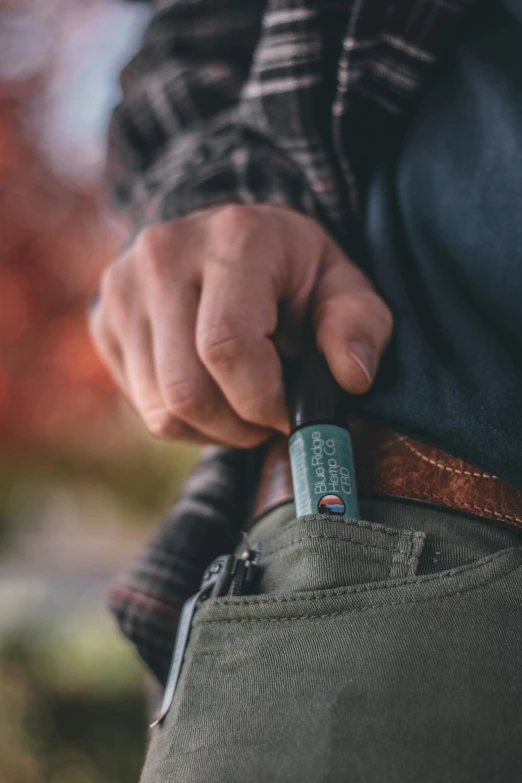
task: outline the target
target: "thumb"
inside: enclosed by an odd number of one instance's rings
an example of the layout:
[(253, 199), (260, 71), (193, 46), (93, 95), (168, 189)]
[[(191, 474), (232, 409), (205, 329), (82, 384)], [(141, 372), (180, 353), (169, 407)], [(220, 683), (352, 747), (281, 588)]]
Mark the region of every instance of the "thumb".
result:
[(364, 393), (369, 389), (375, 377), (382, 354), (392, 334), (393, 322), (391, 312), (362, 272), (350, 261), (333, 241), (329, 240), (328, 247), (316, 283), (312, 307), (317, 346), (325, 356), (332, 372), (339, 383), (345, 390), (353, 394)]

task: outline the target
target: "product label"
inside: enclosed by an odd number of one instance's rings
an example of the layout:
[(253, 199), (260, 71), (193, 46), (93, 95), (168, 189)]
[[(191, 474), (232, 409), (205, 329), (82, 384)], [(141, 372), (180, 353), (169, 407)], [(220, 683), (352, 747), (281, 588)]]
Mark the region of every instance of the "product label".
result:
[(290, 453), (296, 509), (298, 516), (321, 513), (359, 518), (359, 513), (354, 471), (351, 439), (348, 431), (341, 427), (329, 424), (316, 424), (299, 430), (290, 437)]

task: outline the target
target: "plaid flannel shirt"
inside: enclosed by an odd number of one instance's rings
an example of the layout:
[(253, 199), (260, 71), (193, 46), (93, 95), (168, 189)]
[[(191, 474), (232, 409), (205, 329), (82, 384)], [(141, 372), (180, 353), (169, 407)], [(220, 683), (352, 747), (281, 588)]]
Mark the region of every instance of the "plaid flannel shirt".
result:
[[(452, 47), (478, 0), (158, 0), (141, 49), (122, 74), (124, 98), (112, 116), (109, 173), (117, 200), (128, 208), (137, 226), (182, 216), (194, 210), (227, 202), (286, 204), (319, 220), (349, 253), (357, 240), (366, 185), (372, 168), (400, 135), (409, 111), (438, 61)], [(252, 484), (257, 453), (215, 449), (208, 452), (159, 532), (142, 556), (112, 588), (109, 603), (123, 630), (160, 681), (165, 681), (181, 604), (197, 587), (205, 565), (236, 542)]]

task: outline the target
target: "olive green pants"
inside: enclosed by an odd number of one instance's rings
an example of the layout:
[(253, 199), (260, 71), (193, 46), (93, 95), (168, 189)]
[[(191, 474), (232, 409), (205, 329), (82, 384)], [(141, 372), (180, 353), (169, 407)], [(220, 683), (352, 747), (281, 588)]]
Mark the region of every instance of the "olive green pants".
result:
[(261, 576), (256, 596), (211, 599), (196, 612), (181, 675), (166, 722), (154, 729), (141, 783), (277, 783), (282, 782), (421, 783), (510, 783), (522, 777), (522, 537), (519, 532), (421, 505), (387, 501), (362, 502), (362, 511), (368, 522), (319, 516), (295, 520), (291, 504), (277, 509), (251, 530), (250, 541), (262, 543)]

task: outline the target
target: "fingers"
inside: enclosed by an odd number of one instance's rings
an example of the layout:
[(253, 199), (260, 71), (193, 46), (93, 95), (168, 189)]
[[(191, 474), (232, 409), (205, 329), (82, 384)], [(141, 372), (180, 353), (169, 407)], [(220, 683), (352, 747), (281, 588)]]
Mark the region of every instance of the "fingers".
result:
[(124, 362), (126, 371), (127, 391), (128, 397), (150, 432), (158, 437), (178, 437), (179, 425), (171, 415), (158, 387), (152, 356), (152, 348), (150, 326), (144, 314), (140, 319), (136, 319), (128, 325), (125, 336), (124, 351)]
[(196, 329), (196, 344), (198, 353), (205, 367), (221, 389), (232, 407), (245, 421), (288, 432), (288, 423), (280, 360), (270, 337), (277, 327), (277, 297), (272, 288), (270, 278), (263, 273), (263, 268), (251, 257), (248, 264), (210, 264), (205, 273)]
[(303, 320), (311, 305), (318, 343), (340, 385), (354, 394), (368, 390), (391, 332), (392, 315), (364, 276), (314, 221), (287, 210), (264, 207), (236, 207), (170, 222), (143, 230), (130, 250), (110, 266), (102, 280), (100, 302), (91, 316), (91, 328), (99, 353), (153, 435), (247, 447), (262, 443), (274, 429), (287, 433), (289, 428), (279, 353), (288, 357), (298, 354)]
[(333, 241), (327, 251), (322, 272), (319, 277), (313, 303), (313, 313), (318, 348), (324, 353), (332, 372), (343, 388), (354, 394), (364, 393), (369, 389), (375, 377), (382, 354), (391, 337), (393, 322), (392, 316), (388, 308), (359, 269), (349, 262)]
[(145, 320), (132, 330), (134, 338), (126, 343), (127, 347), (124, 354), (121, 347), (121, 340), (113, 329), (115, 325), (107, 320), (102, 311), (97, 306), (91, 309), (89, 316), (90, 329), (97, 350), (119, 388), (142, 419), (150, 433), (159, 438), (176, 439), (203, 445), (213, 441), (194, 428), (174, 418), (170, 413), (157, 388), (150, 359), (151, 353), (150, 341), (148, 337), (150, 330)]
[(89, 310), (88, 317), (89, 330), (97, 353), (111, 375), (113, 380), (121, 390), (126, 390), (126, 380), (122, 354), (116, 337), (110, 324), (107, 320), (101, 306), (99, 296), (93, 302)]
[(241, 447), (256, 446), (268, 437), (270, 431), (246, 422), (233, 410), (220, 388), (204, 366), (196, 351), (195, 340), (197, 311), (199, 294), (195, 286), (187, 283), (183, 290), (169, 290), (167, 296), (157, 294), (154, 300), (154, 318), (152, 322), (153, 344), (148, 353), (154, 356), (154, 368), (144, 368), (157, 377), (157, 391), (167, 412), (175, 419), (195, 427), (211, 441)]

